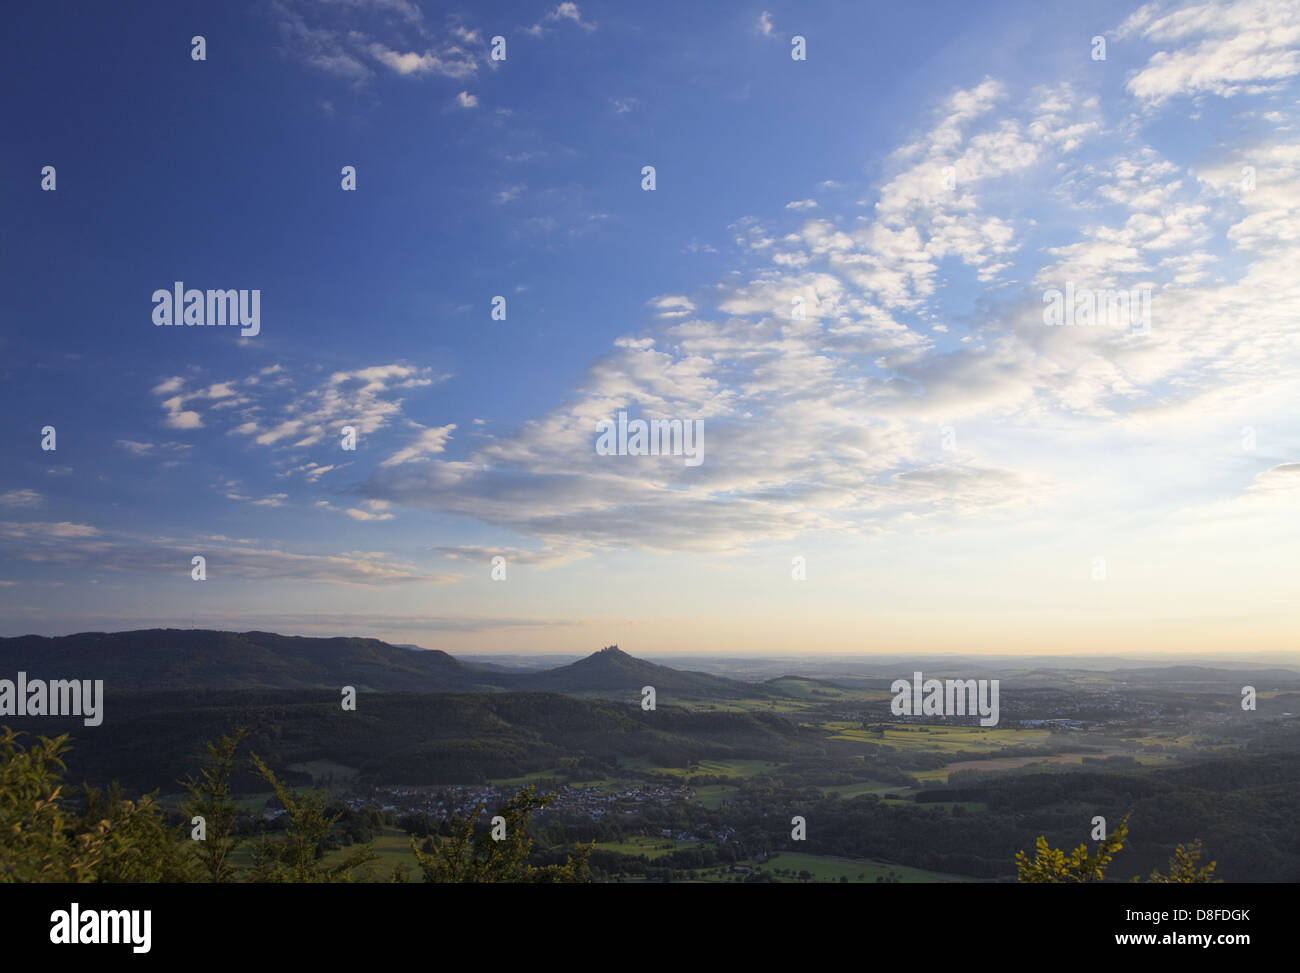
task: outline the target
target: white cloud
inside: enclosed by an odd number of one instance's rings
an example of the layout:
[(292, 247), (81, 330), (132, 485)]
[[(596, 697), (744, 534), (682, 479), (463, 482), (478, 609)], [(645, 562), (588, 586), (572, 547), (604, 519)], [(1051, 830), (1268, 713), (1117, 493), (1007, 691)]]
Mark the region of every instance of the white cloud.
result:
[(42, 495), (36, 491), (29, 489), (19, 489), (0, 494), (0, 505), (19, 507), (36, 507), (45, 501)]
[(1300, 7), (1287, 0), (1236, 0), (1194, 4), (1157, 15), (1158, 4), (1147, 4), (1120, 25), (1118, 37), (1138, 36), (1161, 47), (1142, 68), (1130, 75), (1125, 88), (1143, 102), (1158, 105), (1171, 97), (1204, 93), (1227, 97), (1277, 90), (1283, 82), (1300, 75)]
[(412, 443), (390, 456), (382, 462), (381, 466), (393, 466), (411, 462), (444, 452), (446, 442), (456, 427), (455, 423), (440, 427), (423, 429)]
[(478, 61), (471, 55), (458, 48), (451, 48), (439, 53), (429, 49), (422, 53), (396, 51), (379, 42), (372, 42), (367, 49), (369, 55), (401, 76), (411, 76), (433, 74), (458, 79), (469, 77), (477, 73)]
[(558, 4), (556, 8), (546, 15), (545, 20), (560, 21), (567, 20), (589, 31), (595, 30), (597, 25), (583, 20), (578, 5), (570, 0), (566, 0)]
[(220, 571), (224, 577), (269, 582), (301, 581), (372, 587), (414, 583), (439, 584), (460, 581), (460, 575), (429, 575), (382, 552), (349, 552), (327, 555), (299, 553), (256, 547), (250, 543), (194, 538), (185, 541), (117, 532), (106, 532), (89, 525), (69, 523), (24, 523), (0, 522), (0, 554), (7, 560), (22, 560), (91, 570), (139, 572), (162, 576), (189, 577), (191, 556), (198, 550), (206, 557), (209, 572)]
[(386, 511), (390, 504), (384, 501), (368, 500), (363, 502), (363, 506), (368, 509), (350, 508), (344, 512), (349, 516), (358, 521), (382, 521), (394, 519), (394, 515)]

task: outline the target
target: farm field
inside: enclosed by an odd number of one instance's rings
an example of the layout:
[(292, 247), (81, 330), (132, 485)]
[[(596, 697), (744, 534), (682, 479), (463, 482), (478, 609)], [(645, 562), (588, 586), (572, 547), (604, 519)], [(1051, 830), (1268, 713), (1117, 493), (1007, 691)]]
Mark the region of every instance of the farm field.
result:
[(780, 766), (775, 761), (727, 759), (722, 760), (704, 759), (693, 763), (689, 768), (679, 767), (660, 767), (642, 758), (619, 758), (618, 764), (619, 768), (685, 778), (698, 775), (719, 776), (742, 778), (776, 770)]
[(788, 714), (801, 712), (815, 704), (816, 700), (780, 699), (710, 699), (681, 698), (666, 701), (673, 705), (677, 705), (701, 712), (734, 712), (739, 713), (762, 712), (783, 713)]
[(704, 807), (715, 810), (719, 808), (734, 796), (738, 788), (731, 785), (720, 785), (708, 785), (695, 788), (695, 799)]
[(865, 781), (850, 784), (838, 785), (824, 785), (819, 788), (824, 795), (836, 795), (846, 799), (868, 794), (881, 794), (906, 790), (902, 785), (892, 784), (876, 781)]
[(711, 846), (712, 842), (693, 841), (689, 842), (678, 842), (668, 838), (643, 836), (631, 836), (622, 841), (599, 842), (595, 844), (595, 849), (615, 852), (628, 855), (642, 855), (649, 859), (661, 857), (674, 851)]
[[(739, 863), (761, 871), (774, 873), (793, 871), (795, 875), (777, 874), (781, 881), (798, 881), (799, 872), (807, 872), (812, 882), (839, 882), (842, 876), (850, 883), (875, 883), (878, 876), (883, 880), (892, 873), (902, 883), (969, 882), (967, 878), (875, 861), (856, 860), (791, 852), (774, 853), (766, 862), (759, 863), (751, 861)], [(699, 880), (707, 882), (734, 882), (738, 876), (743, 880), (745, 875), (728, 871), (721, 875), (714, 870), (707, 873), (699, 873)]]
[(880, 729), (863, 730), (859, 724), (832, 721), (821, 724), (823, 728), (832, 731), (831, 739), (849, 740), (905, 749), (915, 749), (954, 753), (966, 751), (989, 751), (1012, 747), (1040, 746), (1050, 742), (1051, 731), (1038, 729), (1020, 730), (963, 726), (887, 725)]
[(1140, 766), (1163, 766), (1177, 762), (1178, 756), (1170, 754), (1140, 755), (1126, 754), (1069, 753), (1059, 755), (992, 758), (955, 761), (938, 768), (912, 772), (912, 776), (921, 782), (946, 781), (951, 773), (968, 770), (994, 772), (1014, 770), (1033, 765), (1043, 765), (1044, 769), (1050, 769), (1050, 765), (1081, 765), (1084, 757), (1092, 758), (1122, 755), (1134, 756)]
[[(366, 866), (373, 881), (386, 881), (392, 876), (395, 865), (411, 866), (406, 877), (412, 882), (423, 882), (423, 876), (418, 867), (410, 846), (410, 836), (397, 828), (388, 826), (373, 839), (372, 848), (380, 858)], [(325, 862), (337, 861), (356, 850), (356, 845), (328, 853), (324, 857)]]

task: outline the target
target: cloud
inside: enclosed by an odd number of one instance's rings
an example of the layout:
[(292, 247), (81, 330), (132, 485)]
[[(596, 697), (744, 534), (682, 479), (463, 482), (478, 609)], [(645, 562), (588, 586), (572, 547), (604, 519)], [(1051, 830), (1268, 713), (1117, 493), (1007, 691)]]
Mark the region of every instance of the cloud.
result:
[(276, 474), (280, 478), (287, 477), (294, 473), (302, 473), (309, 483), (317, 483), (324, 474), (342, 468), (343, 464), (320, 465), (313, 461)]
[[(1300, 366), (1300, 286), (1285, 268), (1300, 240), (1300, 152), (1277, 138), (1193, 172), (1153, 150), (1129, 120), (1114, 128), (1097, 96), (1070, 83), (1018, 91), (988, 77), (942, 98), (925, 124), (887, 157), (863, 220), (796, 202), (763, 220), (749, 216), (732, 226), (739, 260), (713, 283), (649, 299), (657, 324), (643, 332), (625, 333), (595, 358), (566, 400), (451, 459), (430, 453), (417, 464), (381, 464), (359, 490), (364, 496), (470, 518), (535, 539), (550, 550), (737, 551), (770, 541), (820, 534), (837, 538), (997, 524), (1061, 503), (1075, 485), (1041, 447), (1063, 422), (1095, 444), (1113, 442), (1118, 429), (1173, 429), (1195, 414), (1235, 419), (1247, 407), (1276, 415)], [(1041, 290), (1066, 280), (1083, 287), (1152, 288), (1154, 327), (1141, 340), (1114, 330), (1045, 327)], [(704, 462), (687, 468), (679, 457), (598, 456), (596, 423), (618, 415), (704, 422)], [(945, 455), (939, 444), (939, 429), (953, 423), (984, 433)], [(1232, 188), (1249, 158), (1261, 177), (1249, 194)], [(1208, 249), (1217, 239), (1235, 248), (1236, 271)], [(1053, 200), (1053, 225), (1039, 228), (1039, 199)]]
[(180, 376), (174, 376), (157, 384), (152, 390), (154, 394), (162, 395), (172, 393), (178, 391), (183, 387), (184, 381)]
[(564, 1), (546, 15), (544, 19), (552, 21), (562, 21), (567, 20), (588, 31), (593, 31), (597, 28), (595, 24), (583, 20), (577, 4), (568, 0)]
[(457, 102), (461, 108), (474, 108), (478, 106), (478, 98), (466, 91), (461, 91), (457, 96)]
[(1249, 496), (1270, 499), (1284, 499), (1292, 503), (1300, 502), (1300, 462), (1290, 462), (1275, 466), (1255, 477), (1249, 488)]
[(0, 522), (0, 538), (10, 538), (28, 540), (40, 540), (78, 538), (88, 538), (98, 536), (100, 532), (92, 526), (67, 522)]
[[(401, 390), (438, 380), (429, 371), (398, 364), (310, 379), (288, 372), (221, 382), (165, 377), (156, 388), (168, 422), (186, 414), (270, 451), (281, 473), (315, 483), (335, 464), (298, 453), (335, 436), (344, 422), (386, 437), (363, 442), (355, 506), (316, 505), (363, 523), (391, 519), (401, 505), (468, 519), (527, 538), (508, 550), (475, 545), (437, 549), (446, 557), (475, 562), (499, 553), (524, 565), (612, 550), (732, 552), (797, 538), (865, 539), (894, 533), (1005, 527), (1046, 510), (1071, 519), (1063, 500), (1086, 480), (1107, 496), (1139, 488), (1107, 472), (1133, 436), (1177, 456), (1206, 456), (1251, 416), (1288, 415), (1300, 366), (1300, 286), (1293, 273), (1300, 226), (1300, 148), (1287, 136), (1291, 110), (1259, 86), (1293, 46), (1285, 18), (1248, 43), (1265, 56), (1240, 68), (1256, 81), (1225, 80), (1221, 61), (1208, 75), (1168, 73), (1189, 54), (1246, 33), (1240, 8), (1203, 3), (1170, 15), (1152, 6), (1125, 29), (1162, 49), (1129, 79), (1129, 88), (1102, 103), (1091, 80), (1023, 87), (990, 77), (944, 93), (862, 181), (851, 162), (806, 185), (855, 189), (858, 209), (841, 193), (768, 205), (728, 227), (730, 263), (712, 276), (646, 290), (647, 327), (630, 326), (596, 352), (568, 393), (510, 427), (499, 420), (451, 445), (455, 423), (410, 422)], [(1083, 288), (1147, 288), (1154, 311), (1151, 333), (1044, 326), (1042, 291), (1071, 281)], [(1282, 116), (1236, 142), (1193, 127), (1187, 143), (1171, 147), (1148, 125), (1172, 91), (1213, 92)], [(623, 412), (634, 418), (703, 421), (703, 464), (688, 468), (679, 457), (601, 456), (595, 452), (596, 424)], [(1253, 482), (1196, 482), (1230, 509), (1292, 495), (1289, 463)], [(421, 73), (432, 40), (388, 45), (408, 73)], [(1142, 471), (1152, 495), (1179, 488), (1154, 461)], [(939, 429), (958, 428), (962, 450), (941, 448)], [(715, 247), (692, 239), (686, 252), (717, 254)], [(517, 184), (498, 191), (506, 204), (526, 190)], [(577, 7), (546, 22), (581, 22)], [(1241, 186), (1245, 165), (1259, 176), (1249, 191)], [(1215, 10), (1239, 26), (1221, 31)], [(1270, 462), (1293, 453), (1285, 440)]]
[(362, 502), (366, 509), (351, 508), (344, 511), (347, 515), (358, 521), (380, 521), (393, 519), (394, 515), (386, 511), (390, 504), (386, 501), (372, 500), (367, 500)]
[(681, 295), (663, 295), (649, 302), (659, 311), (658, 318), (667, 319), (685, 317), (696, 309), (695, 305), (688, 297)]
[(176, 429), (194, 429), (203, 427), (203, 422), (198, 412), (181, 408), (185, 398), (181, 396), (175, 396), (165, 400), (162, 404), (167, 413), (164, 422), (168, 427)]
[[(453, 23), (444, 34), (435, 32), (426, 27), (420, 8), (407, 0), (271, 0), (270, 9), (278, 18), (283, 51), (292, 59), (361, 89), (376, 77), (375, 64), (402, 77), (443, 77), (461, 79), (474, 75), (485, 55), (479, 30)], [(327, 102), (327, 114), (333, 114), (333, 105)]]
[(762, 11), (756, 23), (755, 29), (761, 34), (766, 37), (771, 37), (774, 33), (774, 26), (771, 14), (767, 11)]
[(0, 523), (0, 550), (6, 558), (87, 570), (136, 572), (189, 579), (192, 557), (198, 554), (206, 558), (208, 583), (223, 579), (255, 580), (264, 582), (299, 581), (375, 587), (405, 584), (442, 584), (460, 581), (460, 575), (426, 574), (381, 552), (350, 552), (326, 555), (305, 554), (200, 538), (181, 543), (174, 539), (142, 536), (118, 532), (107, 533), (89, 525), (66, 523)]
[(413, 442), (384, 460), (380, 465), (387, 467), (411, 462), (444, 452), (446, 443), (457, 424), (449, 424), (441, 427), (425, 429), (416, 425), (421, 431)]
[(252, 505), (257, 506), (263, 506), (278, 507), (282, 506), (284, 501), (289, 498), (287, 493), (278, 493), (252, 501)]
[(457, 48), (440, 53), (428, 49), (423, 53), (396, 51), (378, 42), (372, 42), (367, 48), (369, 55), (401, 76), (432, 74), (458, 79), (469, 77), (476, 73), (478, 66), (477, 61), (471, 56)]
[[(329, 435), (341, 435), (342, 426), (352, 425), (360, 436), (370, 435), (388, 426), (401, 415), (404, 391), (431, 386), (449, 376), (433, 374), (431, 369), (398, 363), (335, 372), (314, 387), (298, 388), (280, 366), (244, 379), (214, 383), (197, 392), (182, 391), (162, 402), (170, 426), (188, 401), (218, 394), (217, 407), (231, 402), (228, 417), (218, 413), (229, 426), (229, 435), (250, 437), (257, 446), (280, 448), (303, 448), (319, 444)], [(279, 376), (274, 384), (263, 381), (269, 375)], [(237, 389), (236, 395), (224, 394)]]
[(1126, 89), (1141, 101), (1155, 106), (1174, 96), (1208, 93), (1225, 98), (1279, 90), (1282, 82), (1300, 75), (1300, 11), (1294, 3), (1265, 0), (1239, 0), (1227, 3), (1213, 2), (1194, 4), (1160, 14), (1158, 4), (1147, 4), (1128, 18), (1116, 32), (1121, 39), (1136, 36), (1162, 46), (1160, 50), (1128, 78)]
[(136, 456), (150, 456), (161, 452), (176, 454), (187, 452), (192, 448), (192, 444), (187, 444), (170, 442), (166, 443), (154, 443), (123, 439), (115, 440), (115, 445)]
[(507, 566), (548, 567), (560, 566), (591, 556), (589, 551), (574, 548), (562, 550), (558, 549), (547, 549), (539, 551), (533, 551), (507, 547), (490, 548), (479, 546), (443, 546), (433, 548), (434, 553), (449, 559), (479, 562), (485, 566), (491, 565), (493, 558), (498, 556), (506, 558)]
[(33, 507), (38, 506), (44, 502), (43, 496), (36, 491), (29, 489), (19, 489), (0, 494), (0, 505), (16, 507)]
[(365, 83), (373, 73), (353, 50), (349, 49), (347, 30), (310, 24), (304, 15), (287, 2), (274, 2), (271, 8), (280, 16), (279, 29), (284, 52), (299, 62), (334, 77), (357, 85)]

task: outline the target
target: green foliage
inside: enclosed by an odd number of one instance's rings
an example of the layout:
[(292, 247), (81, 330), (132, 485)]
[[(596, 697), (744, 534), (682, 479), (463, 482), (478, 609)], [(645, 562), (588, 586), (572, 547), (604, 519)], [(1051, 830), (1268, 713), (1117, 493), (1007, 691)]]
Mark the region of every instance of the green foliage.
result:
[(118, 784), (112, 784), (106, 796), (98, 788), (85, 787), (85, 805), (73, 833), (102, 834), (102, 856), (94, 870), (94, 880), (102, 882), (145, 883), (173, 883), (194, 881), (197, 876), (192, 859), (182, 845), (183, 826), (168, 827), (164, 820), (164, 810), (156, 801), (156, 794), (144, 795), (137, 802), (125, 799)]
[[(1050, 848), (1044, 835), (1037, 838), (1035, 857), (1031, 862), (1024, 851), (1018, 852), (1016, 858), (1019, 882), (1045, 883), (1102, 881), (1106, 867), (1115, 853), (1122, 849), (1129, 819), (1127, 815), (1110, 837), (1100, 843), (1091, 855), (1083, 844), (1067, 857), (1063, 850)], [(1211, 876), (1217, 864), (1199, 865), (1203, 845), (1198, 838), (1189, 845), (1179, 844), (1169, 862), (1167, 876), (1154, 869), (1147, 881), (1154, 883), (1209, 883), (1215, 881)], [(1130, 880), (1138, 883), (1138, 876)]]
[(286, 812), (287, 825), (282, 839), (265, 839), (254, 848), (253, 880), (267, 882), (326, 883), (356, 881), (356, 871), (379, 857), (368, 842), (333, 864), (327, 866), (322, 860), (331, 830), (342, 814), (328, 815), (326, 805), (328, 795), (326, 791), (309, 790), (297, 795), (282, 783), (258, 755), (249, 754), (256, 771), (270, 785)]
[(588, 861), (592, 846), (588, 845), (569, 857), (567, 864), (535, 867), (526, 863), (533, 844), (527, 832), (528, 815), (546, 806), (556, 796), (552, 793), (540, 796), (530, 784), (504, 803), (498, 813), (505, 821), (505, 836), (494, 841), (490, 829), (475, 833), (473, 818), (454, 817), (451, 823), (451, 835), (434, 846), (432, 853), (427, 854), (411, 839), (412, 850), (427, 882), (448, 883), (535, 882), (540, 883), (574, 883), (591, 881)]
[(1050, 848), (1045, 836), (1039, 836), (1036, 843), (1036, 854), (1032, 862), (1023, 850), (1016, 854), (1018, 881), (1028, 883), (1098, 882), (1104, 879), (1104, 871), (1116, 852), (1120, 851), (1127, 836), (1129, 815), (1126, 816), (1110, 835), (1099, 843), (1091, 854), (1086, 845), (1081, 845), (1067, 856), (1063, 850)]
[(61, 806), (63, 788), (60, 779), (66, 768), (61, 758), (69, 748), (66, 734), (52, 739), (41, 737), (28, 749), (17, 742), (20, 735), (5, 727), (0, 729), (0, 882), (77, 882), (93, 880), (95, 868), (103, 858), (106, 826), (69, 837), (70, 822)]
[(246, 732), (241, 726), (230, 735), (223, 736), (214, 743), (207, 743), (208, 763), (201, 770), (198, 778), (191, 776), (181, 782), (189, 796), (181, 806), (187, 821), (198, 815), (205, 819), (205, 841), (191, 841), (192, 852), (211, 883), (233, 882), (235, 876), (231, 856), (244, 839), (235, 835), (234, 828), (239, 810), (231, 798), (230, 781), (235, 768), (235, 753)]
[(1202, 841), (1196, 838), (1190, 845), (1178, 844), (1170, 860), (1167, 875), (1161, 875), (1158, 870), (1153, 870), (1148, 881), (1154, 883), (1173, 883), (1196, 884), (1217, 882), (1211, 876), (1216, 866), (1216, 862), (1211, 862), (1207, 865), (1198, 865), (1202, 851)]

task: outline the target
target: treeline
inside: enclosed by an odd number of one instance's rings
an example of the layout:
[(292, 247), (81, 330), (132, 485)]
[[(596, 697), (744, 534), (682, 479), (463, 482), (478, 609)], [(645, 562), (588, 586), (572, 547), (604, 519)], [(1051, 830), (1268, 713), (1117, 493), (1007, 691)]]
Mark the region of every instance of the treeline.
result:
[[(274, 792), (273, 807), (283, 812), (273, 824), (251, 834), (232, 796), (231, 782), (243, 761), (238, 753), (245, 733), (242, 728), (207, 745), (208, 758), (197, 775), (181, 781), (186, 793), (179, 822), (158, 803), (156, 792), (129, 800), (117, 783), (104, 790), (85, 786), (77, 797), (63, 781), (68, 737), (41, 737), (27, 747), (9, 727), (0, 728), (0, 882), (204, 882), (329, 883), (374, 880), (377, 857), (370, 842), (386, 820), (379, 811), (332, 808), (327, 791), (296, 791), (284, 783), (255, 751), (246, 754), (253, 771)], [(405, 883), (414, 867), (430, 882), (580, 882), (590, 880), (586, 847), (558, 862), (533, 863), (529, 818), (554, 798), (526, 788), (497, 809), (492, 834), (468, 819), (452, 818), (442, 839), (411, 846), (412, 864), (394, 866), (387, 880)], [(250, 852), (247, 864), (239, 865), (237, 853), (246, 844)]]
[[(771, 713), (692, 713), (665, 705), (652, 714), (630, 704), (541, 693), (364, 693), (356, 712), (342, 712), (336, 691), (214, 691), (197, 689), (172, 692), (117, 692), (106, 701), (112, 732), (83, 733), (79, 718), (42, 717), (15, 721), (15, 728), (77, 734), (77, 764), (90, 779), (119, 781), (137, 791), (168, 787), (203, 759), (205, 743), (242, 726), (250, 727), (246, 744), (278, 768), (323, 758), (358, 770), (362, 783), (480, 784), (496, 778), (520, 776), (554, 767), (577, 754), (600, 766), (613, 767), (620, 757), (638, 757), (656, 765), (680, 767), (704, 759), (753, 759), (790, 760), (823, 756), (825, 735)], [(237, 768), (235, 786), (246, 791), (260, 785), (252, 768)]]
[[(1199, 838), (1217, 863), (1216, 878), (1240, 882), (1291, 882), (1300, 880), (1300, 838), (1293, 826), (1300, 817), (1300, 761), (1290, 755), (1264, 754), (1231, 759), (1239, 789), (1209, 788), (1224, 770), (1214, 766), (1142, 773), (1051, 772), (1005, 778), (978, 788), (935, 789), (921, 792), (913, 803), (886, 802), (871, 794), (849, 799), (823, 795), (816, 786), (794, 785), (784, 771), (731, 781), (737, 789), (723, 809), (708, 809), (695, 802), (642, 806), (635, 817), (593, 820), (548, 813), (538, 820), (539, 841), (559, 847), (576, 842), (621, 842), (637, 834), (692, 833), (705, 838), (726, 832), (726, 842), (707, 841), (712, 858), (691, 847), (655, 859), (597, 851), (591, 861), (603, 874), (648, 875), (657, 868), (700, 869), (786, 850), (856, 859), (868, 858), (984, 880), (1015, 880), (1015, 856), (1043, 836), (1054, 846), (1072, 848), (1091, 838), (1095, 817), (1104, 817), (1109, 830), (1128, 815), (1133, 832), (1107, 878), (1122, 881), (1165, 867), (1181, 846)], [(807, 840), (793, 841), (790, 820), (795, 814), (807, 818)], [(988, 810), (962, 806), (936, 807), (937, 802), (983, 802)]]

